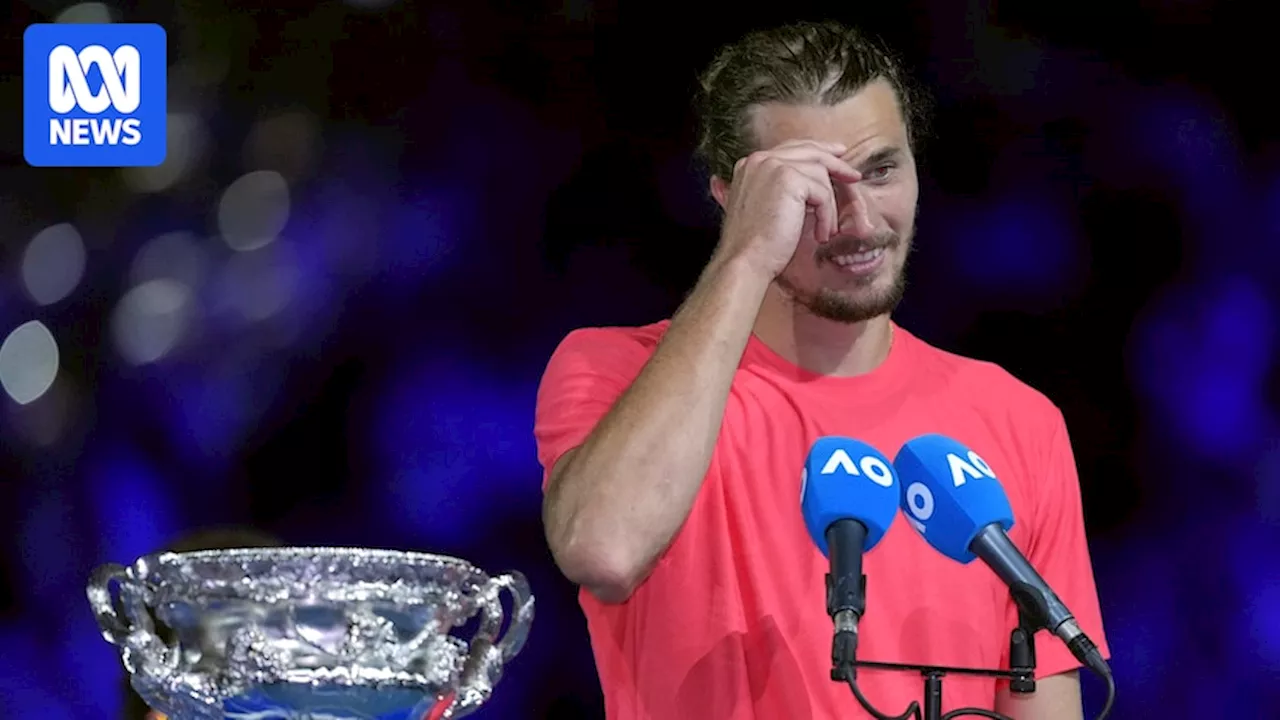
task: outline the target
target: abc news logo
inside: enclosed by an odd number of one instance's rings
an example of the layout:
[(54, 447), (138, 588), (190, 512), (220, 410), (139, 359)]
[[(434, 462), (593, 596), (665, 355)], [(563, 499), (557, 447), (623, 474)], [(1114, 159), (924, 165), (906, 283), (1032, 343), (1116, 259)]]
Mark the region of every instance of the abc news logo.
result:
[(23, 37), (23, 101), (24, 155), (29, 165), (40, 167), (153, 167), (162, 164), (167, 153), (167, 33), (157, 24), (49, 24), (28, 26)]
[[(100, 45), (88, 46), (77, 52), (68, 45), (59, 45), (49, 52), (49, 108), (56, 114), (65, 116), (77, 109), (86, 114), (99, 115), (110, 108), (123, 115), (133, 114), (141, 104), (141, 55), (134, 45), (121, 45), (113, 53)], [(142, 122), (138, 118), (104, 117), (54, 118), (49, 119), (49, 141), (51, 145), (117, 145), (136, 146), (142, 139)], [(101, 77), (101, 86), (95, 94), (90, 88), (88, 76), (92, 68), (97, 68)]]

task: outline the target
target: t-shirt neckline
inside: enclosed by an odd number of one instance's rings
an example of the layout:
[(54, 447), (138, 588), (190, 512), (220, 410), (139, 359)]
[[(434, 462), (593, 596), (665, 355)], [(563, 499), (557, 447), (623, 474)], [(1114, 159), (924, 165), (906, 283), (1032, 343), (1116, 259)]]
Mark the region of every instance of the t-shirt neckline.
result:
[(835, 376), (816, 372), (800, 366), (783, 357), (770, 347), (754, 333), (750, 336), (743, 360), (743, 367), (759, 366), (768, 373), (818, 389), (857, 390), (867, 392), (890, 391), (898, 387), (910, 373), (914, 346), (919, 341), (896, 323), (891, 322), (891, 344), (887, 356), (876, 368), (864, 374), (852, 376)]

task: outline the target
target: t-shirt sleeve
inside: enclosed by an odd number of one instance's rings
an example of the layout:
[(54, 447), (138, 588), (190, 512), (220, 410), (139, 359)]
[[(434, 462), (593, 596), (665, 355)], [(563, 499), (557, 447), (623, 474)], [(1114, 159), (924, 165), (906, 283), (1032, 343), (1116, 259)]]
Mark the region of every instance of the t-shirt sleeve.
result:
[(639, 373), (652, 352), (647, 346), (621, 329), (605, 328), (589, 328), (572, 331), (553, 353), (544, 372), (537, 394), (534, 431), (539, 461), (543, 468), (543, 486), (545, 490), (552, 470), (562, 455), (582, 444), (596, 426)]
[[(1028, 544), (1028, 559), (1073, 614), (1081, 628), (1098, 646), (1104, 657), (1111, 658), (1104, 631), (1092, 564), (1085, 534), (1080, 486), (1074, 457), (1066, 427), (1060, 412), (1055, 408), (1043, 474), (1036, 484), (1032, 502), (1034, 525)], [(1077, 669), (1082, 666), (1058, 638), (1045, 631), (1036, 636), (1037, 677), (1041, 678)]]

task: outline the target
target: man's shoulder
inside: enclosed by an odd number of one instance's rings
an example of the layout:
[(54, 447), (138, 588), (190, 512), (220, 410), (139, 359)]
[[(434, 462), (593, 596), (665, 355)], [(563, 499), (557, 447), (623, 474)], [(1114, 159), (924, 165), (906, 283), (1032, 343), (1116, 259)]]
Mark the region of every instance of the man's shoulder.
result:
[(1061, 412), (1057, 405), (1044, 393), (997, 362), (971, 357), (937, 347), (917, 338), (920, 349), (921, 365), (927, 372), (947, 379), (946, 385), (950, 391), (962, 393), (975, 406), (1001, 412), (1009, 412), (1028, 421), (1033, 416), (1053, 425), (1061, 421)]
[(620, 351), (638, 353), (652, 353), (668, 328), (670, 320), (662, 320), (657, 322), (638, 326), (594, 326), (578, 328), (568, 333), (561, 341), (557, 349), (557, 354), (568, 352), (580, 355), (594, 356), (598, 355), (609, 356)]

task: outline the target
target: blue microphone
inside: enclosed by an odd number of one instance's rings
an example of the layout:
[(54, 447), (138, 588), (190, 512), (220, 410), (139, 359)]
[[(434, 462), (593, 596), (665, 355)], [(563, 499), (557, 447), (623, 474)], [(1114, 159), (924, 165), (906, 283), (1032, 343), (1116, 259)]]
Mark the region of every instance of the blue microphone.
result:
[(1082, 631), (1072, 614), (1006, 534), (1014, 523), (1012, 510), (1006, 494), (989, 465), (973, 451), (954, 439), (931, 433), (906, 442), (893, 462), (901, 480), (901, 504), (911, 525), (940, 553), (961, 563), (981, 558), (1008, 587), (1019, 608), (1034, 625), (1048, 629), (1065, 642), (1075, 657), (1095, 671), (1109, 676), (1110, 671), (1095, 645)]
[(868, 444), (843, 437), (831, 436), (818, 439), (810, 449), (803, 468), (800, 506), (806, 527), (814, 542), (829, 560), (830, 571), (827, 577), (827, 609), (835, 628), (832, 651), (833, 665), (852, 679), (857, 645), (858, 622), (865, 611), (865, 577), (862, 572), (862, 556), (881, 540), (897, 515), (899, 499), (898, 479), (888, 458)]

